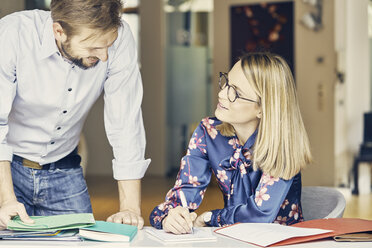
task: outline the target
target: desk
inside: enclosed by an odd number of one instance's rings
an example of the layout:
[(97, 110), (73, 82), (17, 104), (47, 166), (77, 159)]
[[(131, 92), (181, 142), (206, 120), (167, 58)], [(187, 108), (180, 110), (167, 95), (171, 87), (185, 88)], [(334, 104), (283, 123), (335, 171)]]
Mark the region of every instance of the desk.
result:
[[(258, 248), (258, 246), (253, 245), (225, 237), (224, 236), (215, 234), (217, 237), (217, 241), (199, 242), (177, 243), (163, 243), (143, 230), (139, 230), (135, 238), (129, 243), (118, 243), (96, 242), (87, 241), (81, 242), (70, 242), (54, 241), (56, 242), (45, 241), (41, 242), (37, 241), (0, 241), (0, 248), (49, 248), (60, 248), (64, 247), (75, 248), (83, 247), (88, 248), (109, 248), (132, 247), (146, 248), (169, 247), (185, 248), (198, 247), (225, 247), (223, 248), (247, 247)], [(283, 248), (347, 248), (351, 247), (366, 248), (372, 248), (372, 242), (360, 242), (356, 243), (348, 242), (338, 242), (331, 240), (322, 240), (318, 241), (286, 246), (279, 246)], [(214, 229), (206, 227), (212, 231)], [(148, 226), (143, 228), (149, 228)]]

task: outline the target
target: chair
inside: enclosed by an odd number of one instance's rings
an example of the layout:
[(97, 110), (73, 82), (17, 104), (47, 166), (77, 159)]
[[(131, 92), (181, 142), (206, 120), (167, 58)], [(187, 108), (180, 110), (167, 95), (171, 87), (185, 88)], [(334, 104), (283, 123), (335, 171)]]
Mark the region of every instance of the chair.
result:
[(369, 112), (364, 114), (364, 131), (363, 142), (360, 147), (360, 151), (358, 155), (354, 158), (353, 170), (354, 180), (354, 188), (352, 192), (352, 194), (358, 195), (359, 193), (358, 185), (359, 171), (359, 163), (362, 162), (368, 162), (372, 164), (372, 112)]
[(314, 186), (308, 186), (302, 188), (301, 202), (302, 202), (302, 209), (304, 220), (320, 219), (327, 218), (342, 218), (345, 209), (346, 203), (343, 194), (336, 189), (328, 187)]

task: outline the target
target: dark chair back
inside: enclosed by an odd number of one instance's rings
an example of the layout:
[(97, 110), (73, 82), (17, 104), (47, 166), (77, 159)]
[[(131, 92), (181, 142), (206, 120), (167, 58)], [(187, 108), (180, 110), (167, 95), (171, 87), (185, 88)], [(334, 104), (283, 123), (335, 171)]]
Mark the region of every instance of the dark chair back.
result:
[(372, 112), (369, 112), (364, 114), (364, 136), (363, 143), (372, 143)]

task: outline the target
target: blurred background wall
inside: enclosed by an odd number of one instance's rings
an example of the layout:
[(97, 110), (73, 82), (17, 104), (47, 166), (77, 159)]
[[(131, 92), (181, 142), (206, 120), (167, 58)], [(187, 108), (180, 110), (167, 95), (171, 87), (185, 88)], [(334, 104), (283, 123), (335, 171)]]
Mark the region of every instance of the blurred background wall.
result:
[[(301, 109), (312, 147), (315, 162), (303, 172), (304, 185), (325, 185), (329, 186), (350, 185), (350, 171), (353, 157), (358, 151), (363, 132), (363, 113), (371, 110), (371, 82), (370, 78), (371, 64), (370, 37), (367, 30), (372, 29), (371, 18), (367, 16), (371, 9), (369, 0), (296, 0), (290, 1), (228, 0), (134, 0), (126, 1), (125, 18), (130, 23), (138, 46), (139, 60), (144, 86), (143, 114), (147, 138), (147, 149), (146, 156), (152, 159), (147, 175), (172, 176), (178, 170), (180, 158), (184, 152), (190, 135), (196, 123), (208, 115), (213, 115), (216, 102), (217, 88), (217, 72), (230, 70), (232, 57), (231, 30), (232, 11), (241, 6), (248, 18), (251, 14), (249, 10), (286, 3), (291, 6), (293, 39), (291, 45), (293, 65)], [(103, 101), (101, 97), (89, 114), (84, 130), (87, 149), (88, 175), (111, 175), (112, 152), (104, 132), (103, 115)], [(18, 10), (37, 8), (47, 8), (49, 1), (2, 0), (0, 4), (0, 17)], [(280, 35), (280, 30), (274, 34)]]

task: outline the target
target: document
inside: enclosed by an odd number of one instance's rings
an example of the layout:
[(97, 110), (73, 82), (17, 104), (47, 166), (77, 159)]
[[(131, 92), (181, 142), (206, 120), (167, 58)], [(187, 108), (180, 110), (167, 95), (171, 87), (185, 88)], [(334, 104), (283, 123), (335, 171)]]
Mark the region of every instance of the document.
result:
[(208, 241), (215, 241), (218, 239), (217, 238), (209, 228), (200, 228), (194, 227), (193, 229), (193, 233), (189, 234), (182, 234), (178, 235), (170, 233), (168, 233), (161, 229), (157, 229), (152, 227), (145, 227), (144, 230), (151, 235), (164, 242), (187, 242)]
[(278, 224), (270, 223), (238, 223), (226, 227), (220, 228), (215, 230), (216, 233), (239, 240), (253, 244), (265, 247), (278, 242), (284, 240), (295, 237), (309, 236), (314, 235), (332, 232), (332, 230), (328, 230), (313, 228), (302, 228), (282, 225)]

